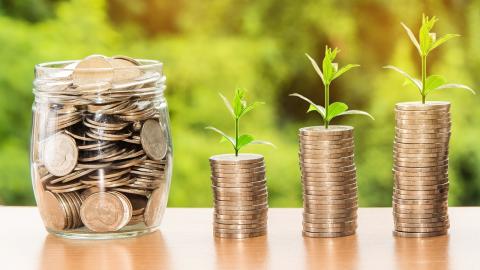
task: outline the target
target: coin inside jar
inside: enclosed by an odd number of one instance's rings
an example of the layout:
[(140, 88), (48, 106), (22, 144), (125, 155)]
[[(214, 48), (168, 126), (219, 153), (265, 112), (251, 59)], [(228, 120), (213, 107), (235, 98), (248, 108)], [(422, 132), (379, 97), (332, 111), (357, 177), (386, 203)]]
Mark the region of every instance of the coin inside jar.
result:
[(77, 163), (78, 155), (78, 151), (75, 140), (69, 136), (65, 134), (61, 133), (57, 133), (48, 138), (45, 143), (44, 148), (44, 164), (48, 171), (53, 175), (58, 176), (62, 176), (66, 175), (72, 171), (75, 167)]
[(86, 227), (95, 232), (107, 232), (116, 231), (127, 225), (132, 215), (132, 208), (128, 199), (124, 196), (117, 192), (98, 192), (92, 194), (85, 199), (80, 210), (81, 218)]
[(165, 136), (162, 128), (159, 122), (155, 120), (151, 119), (143, 123), (142, 129), (140, 135), (142, 146), (147, 155), (154, 160), (161, 160), (166, 155), (167, 149), (167, 145)]

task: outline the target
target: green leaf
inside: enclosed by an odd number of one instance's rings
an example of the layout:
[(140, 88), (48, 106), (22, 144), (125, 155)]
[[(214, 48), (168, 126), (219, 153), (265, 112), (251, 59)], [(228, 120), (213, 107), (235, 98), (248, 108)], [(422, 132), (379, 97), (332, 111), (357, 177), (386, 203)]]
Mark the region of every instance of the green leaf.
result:
[(453, 38), (461, 36), (457, 34), (447, 34), (445, 35), (439, 39), (435, 41), (431, 47), (430, 51), (434, 49), (447, 41)]
[(369, 117), (373, 120), (375, 120), (374, 117), (367, 112), (358, 110), (350, 110), (346, 111), (338, 115), (338, 116), (349, 115), (364, 115)]
[(325, 84), (324, 78), (323, 74), (315, 60), (307, 54), (305, 54), (310, 61), (316, 72), (321, 79), (323, 84)]
[(349, 64), (343, 67), (335, 73), (332, 80), (333, 80), (339, 77), (345, 73), (346, 72), (353, 68), (361, 66), (357, 64)]
[(477, 93), (473, 89), (465, 85), (461, 84), (456, 84), (453, 83), (449, 84), (445, 84), (438, 87), (432, 90), (454, 89), (461, 89), (466, 90), (470, 92), (475, 95)]
[(402, 75), (411, 82), (415, 85), (420, 93), (421, 95), (422, 87), (422, 82), (419, 80), (414, 78), (404, 71), (399, 68), (396, 67), (391, 65), (388, 65), (383, 67), (384, 68), (391, 69), (396, 71)]
[(223, 138), (232, 144), (232, 145), (235, 149), (235, 139), (227, 135), (227, 134), (220, 130), (214, 127), (210, 126), (206, 127), (206, 129), (211, 130), (221, 135), (222, 137)]
[(348, 106), (344, 103), (340, 102), (334, 102), (328, 106), (328, 110), (327, 121), (330, 121), (335, 117), (348, 110)]
[(425, 94), (427, 94), (431, 91), (446, 83), (446, 81), (442, 76), (438, 75), (432, 75), (428, 77), (425, 82)]
[(244, 108), (242, 112), (241, 113), (238, 118), (242, 117), (244, 115), (248, 112), (252, 110), (256, 107), (260, 105), (266, 104), (263, 102), (255, 102), (251, 104)]
[(420, 46), (412, 31), (403, 23), (401, 23), (402, 26), (405, 30), (411, 41), (417, 49), (420, 55), (422, 54), (420, 47)]
[(245, 96), (245, 90), (241, 89), (237, 89), (235, 92), (233, 104), (233, 108), (235, 116), (238, 118), (239, 118), (242, 112), (246, 106), (246, 101), (244, 100)]
[(420, 46), (423, 57), (424, 56), (428, 55), (428, 54), (431, 50), (432, 45), (434, 41), (431, 37), (430, 32), (433, 28), (433, 27), (438, 20), (434, 15), (431, 19), (423, 14), (422, 20), (422, 24), (420, 28), (419, 34)]
[(230, 103), (227, 98), (220, 93), (219, 94), (220, 96), (224, 102), (227, 108), (232, 115), (234, 117), (235, 117), (235, 113)]
[(297, 93), (294, 93), (289, 95), (290, 96), (298, 97), (306, 101), (310, 104), (309, 109), (306, 111), (309, 112), (314, 110), (316, 111), (321, 115), (324, 120), (326, 117), (325, 113), (325, 109), (323, 106), (315, 104), (314, 102), (304, 96)]
[(267, 141), (259, 140), (255, 140), (250, 143), (251, 144), (267, 145), (274, 147), (272, 148), (276, 148), (276, 146), (272, 143)]
[(327, 46), (325, 48), (325, 55), (323, 60), (323, 64), (322, 69), (323, 67), (324, 84), (329, 85), (333, 79), (333, 77), (336, 71), (333, 62), (339, 50), (338, 48), (333, 49), (333, 50)]
[(242, 134), (244, 135), (239, 136), (237, 144), (237, 150), (241, 150), (240, 149), (254, 141), (254, 140), (253, 136), (246, 134)]

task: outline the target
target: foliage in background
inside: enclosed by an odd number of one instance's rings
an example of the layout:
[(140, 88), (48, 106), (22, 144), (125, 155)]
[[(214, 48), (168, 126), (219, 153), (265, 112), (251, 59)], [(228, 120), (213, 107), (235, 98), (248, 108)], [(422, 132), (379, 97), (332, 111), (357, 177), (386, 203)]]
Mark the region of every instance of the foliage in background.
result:
[(407, 82), (413, 84), (418, 90), (421, 96), (422, 103), (425, 104), (427, 95), (431, 92), (434, 91), (449, 89), (455, 89), (455, 88), (467, 90), (475, 95), (475, 91), (469, 87), (465, 85), (453, 83), (448, 83), (447, 85), (445, 78), (439, 75), (431, 75), (427, 77), (427, 57), (431, 51), (447, 41), (460, 35), (454, 34), (447, 34), (437, 40), (436, 33), (430, 33), (435, 23), (439, 20), (434, 16), (430, 18), (424, 14), (422, 16), (422, 24), (419, 31), (419, 43), (413, 33), (405, 24), (401, 23), (402, 26), (405, 30), (414, 46), (416, 47), (421, 58), (421, 80), (414, 78), (404, 71), (394, 66), (388, 65), (384, 67), (397, 71), (407, 79)]
[[(356, 158), (361, 206), (387, 206), (391, 204), (392, 174), (393, 107), (396, 102), (416, 100), (418, 93), (402, 90), (400, 77), (382, 72), (381, 67), (392, 62), (412, 71), (419, 63), (417, 53), (404, 36), (398, 24), (401, 20), (418, 28), (418, 19), (422, 13), (435, 14), (443, 19), (438, 23), (439, 32), (459, 33), (463, 38), (452, 40), (448, 48), (437, 54), (429, 54), (429, 74), (445, 74), (463, 83), (474, 86), (480, 85), (478, 73), (480, 66), (480, 1), (422, 1), (382, 0), (360, 1), (307, 0), (300, 2), (285, 0), (244, 1), (224, 0), (196, 1), (158, 1), (84, 0), (58, 1), (38, 0), (26, 5), (27, 12), (0, 6), (0, 204), (34, 204), (29, 175), (28, 154), (31, 116), (33, 67), (36, 63), (64, 59), (78, 59), (94, 53), (109, 55), (125, 54), (135, 57), (159, 59), (164, 62), (168, 88), (166, 94), (169, 102), (174, 143), (174, 172), (169, 206), (212, 206), (208, 159), (211, 155), (227, 152), (230, 146), (220, 143), (203, 129), (210, 123), (218, 123), (221, 130), (231, 126), (214, 102), (222, 89), (246, 88), (253, 99), (268, 101), (251, 121), (243, 121), (242, 129), (247, 132), (256, 130), (256, 136), (273, 140), (278, 149), (257, 148), (266, 160), (270, 205), (274, 207), (302, 206), (297, 137), (298, 128), (319, 122), (314, 115), (306, 115), (302, 101), (288, 97), (292, 90), (301, 91), (306, 96), (318, 96), (318, 77), (305, 63), (304, 52), (311, 52), (312, 57), (318, 59), (324, 53), (324, 44), (345, 48), (338, 61), (362, 63), (362, 72), (352, 72), (346, 80), (337, 80), (331, 99), (342, 100), (353, 107), (369, 111), (375, 116), (376, 122), (361, 118), (355, 119)], [(452, 132), (450, 158), (450, 205), (480, 204), (480, 145), (477, 140), (480, 129), (480, 109), (478, 98), (463, 93), (450, 97), (439, 91), (430, 98), (452, 101)], [(37, 17), (31, 16), (43, 8), (41, 3), (47, 3), (46, 14)], [(344, 119), (348, 125), (352, 119)]]
[(324, 86), (325, 107), (314, 103), (313, 101), (297, 93), (291, 94), (289, 95), (297, 97), (309, 103), (309, 107), (307, 112), (314, 111), (318, 112), (321, 115), (324, 122), (324, 126), (327, 130), (330, 122), (336, 117), (346, 115), (366, 115), (373, 119), (371, 115), (366, 112), (358, 110), (348, 110), (348, 105), (342, 102), (338, 102), (330, 103), (330, 83), (354, 67), (360, 67), (356, 64), (349, 64), (339, 69), (338, 64), (333, 62), (337, 54), (340, 50), (336, 48), (333, 50), (327, 46), (325, 48), (325, 55), (323, 61), (322, 70), (318, 65), (314, 59), (307, 54), (306, 55), (320, 78)]
[(240, 119), (247, 113), (251, 111), (255, 108), (260, 105), (265, 104), (264, 102), (255, 102), (247, 106), (247, 102), (245, 99), (245, 90), (241, 89), (236, 89), (232, 104), (230, 103), (226, 97), (221, 94), (219, 94), (229, 112), (232, 116), (234, 120), (235, 124), (235, 136), (231, 137), (224, 132), (214, 127), (210, 126), (205, 128), (220, 134), (222, 138), (221, 142), (229, 142), (233, 147), (235, 156), (238, 156), (240, 149), (250, 144), (262, 144), (274, 146), (270, 142), (259, 140), (255, 140), (253, 136), (249, 134), (244, 134), (240, 135), (239, 127)]

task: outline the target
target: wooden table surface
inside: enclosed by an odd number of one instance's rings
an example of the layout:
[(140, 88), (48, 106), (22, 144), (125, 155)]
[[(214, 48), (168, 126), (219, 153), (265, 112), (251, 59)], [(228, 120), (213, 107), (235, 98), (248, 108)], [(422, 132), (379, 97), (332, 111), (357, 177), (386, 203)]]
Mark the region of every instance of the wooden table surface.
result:
[(420, 270), (425, 269), (480, 269), (480, 208), (450, 208), (451, 226), (449, 235), (439, 237), (420, 239), (394, 238), (391, 233), (392, 227), (391, 208), (359, 208), (359, 228), (356, 235), (347, 237), (330, 239), (317, 239), (303, 238), (301, 234), (301, 209), (269, 209), (269, 231), (267, 236), (243, 240), (214, 239), (212, 235), (212, 209), (188, 208), (168, 208), (160, 231), (137, 238), (114, 240), (68, 240), (50, 235), (45, 231), (35, 207), (0, 207), (0, 269), (5, 270), (16, 269), (89, 269), (93, 270), (114, 269), (118, 270), (127, 269), (269, 269), (412, 269)]

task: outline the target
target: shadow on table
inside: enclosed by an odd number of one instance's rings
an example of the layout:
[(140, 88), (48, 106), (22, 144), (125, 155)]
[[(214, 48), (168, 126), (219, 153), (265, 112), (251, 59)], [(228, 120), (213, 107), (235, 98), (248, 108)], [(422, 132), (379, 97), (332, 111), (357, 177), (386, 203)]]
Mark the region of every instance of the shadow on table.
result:
[(449, 264), (449, 235), (425, 238), (411, 238), (395, 237), (395, 257), (396, 269), (404, 269), (427, 270), (435, 269), (436, 270), (445, 270), (450, 269)]
[(111, 240), (75, 240), (65, 239), (52, 235), (48, 235), (45, 239), (42, 252), (41, 265), (41, 270), (72, 269), (88, 269), (95, 270), (114, 269), (119, 270), (142, 269), (168, 269), (172, 268), (167, 246), (161, 232), (158, 231), (153, 233), (135, 238)]
[(358, 259), (359, 255), (358, 240), (356, 235), (333, 238), (316, 238), (304, 237), (304, 245), (306, 257), (305, 261), (307, 269), (343, 269), (347, 270), (352, 269), (358, 269)]

